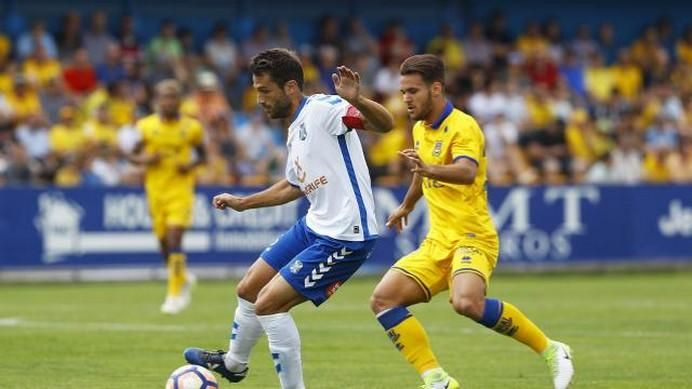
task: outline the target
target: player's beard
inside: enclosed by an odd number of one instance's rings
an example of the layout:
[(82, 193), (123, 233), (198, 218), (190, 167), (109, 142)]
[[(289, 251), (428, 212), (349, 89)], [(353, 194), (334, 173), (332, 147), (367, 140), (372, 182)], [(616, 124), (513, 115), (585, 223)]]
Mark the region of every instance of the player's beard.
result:
[(289, 117), (291, 112), (291, 100), (285, 94), (282, 99), (277, 100), (268, 113), (268, 116), (273, 119), (281, 119)]
[(417, 113), (415, 112), (411, 115), (411, 119), (416, 121), (421, 120), (425, 120), (429, 115), (432, 110), (433, 106), (432, 101), (432, 93), (429, 89), (426, 100), (421, 103), (421, 108)]

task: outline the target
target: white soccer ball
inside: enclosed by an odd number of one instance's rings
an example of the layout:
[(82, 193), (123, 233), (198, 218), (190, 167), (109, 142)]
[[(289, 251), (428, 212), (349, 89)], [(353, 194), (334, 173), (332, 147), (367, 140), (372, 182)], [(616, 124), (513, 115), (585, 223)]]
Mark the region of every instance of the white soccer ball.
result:
[(180, 367), (171, 373), (166, 384), (165, 389), (215, 389), (219, 388), (218, 382), (213, 374), (208, 370), (200, 366), (188, 364)]

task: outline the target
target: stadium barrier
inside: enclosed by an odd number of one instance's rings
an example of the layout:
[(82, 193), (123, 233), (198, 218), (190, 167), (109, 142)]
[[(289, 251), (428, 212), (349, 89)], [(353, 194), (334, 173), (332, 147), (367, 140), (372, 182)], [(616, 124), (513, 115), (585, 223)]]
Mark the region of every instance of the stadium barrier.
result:
[[(692, 186), (576, 186), (489, 188), (489, 195), (493, 216), (501, 236), (500, 268), (524, 270), (598, 268), (613, 266), (661, 266), (692, 265)], [(156, 241), (151, 232), (146, 199), (142, 190), (135, 188), (114, 188), (38, 189), (6, 188), (0, 191), (0, 280), (150, 279), (163, 277)], [(205, 277), (227, 277), (239, 274), (268, 245), (306, 211), (307, 202), (303, 200), (281, 206), (238, 213), (213, 209), (210, 203), (212, 196), (224, 190), (239, 194), (253, 192), (254, 188), (209, 188), (198, 189), (195, 204), (193, 225), (185, 236), (184, 247), (189, 254), (190, 263)], [(381, 238), (363, 272), (380, 272), (400, 256), (414, 249), (427, 232), (427, 211), (422, 200), (409, 218), (409, 226), (399, 235), (383, 227), (386, 218), (398, 205), (407, 188), (378, 188), (374, 191)]]

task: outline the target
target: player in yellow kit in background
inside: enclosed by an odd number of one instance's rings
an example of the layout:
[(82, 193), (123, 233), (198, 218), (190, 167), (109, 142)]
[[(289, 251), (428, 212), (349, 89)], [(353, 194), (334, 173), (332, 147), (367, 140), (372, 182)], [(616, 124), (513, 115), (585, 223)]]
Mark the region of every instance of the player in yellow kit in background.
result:
[(518, 309), (508, 302), (486, 297), (487, 287), (499, 254), (499, 240), (487, 205), (485, 141), (481, 129), (472, 117), (454, 108), (444, 95), (444, 63), (434, 55), (418, 55), (408, 58), (401, 66), (401, 92), (410, 117), (416, 122), (413, 128), (414, 148), (399, 152), (412, 166), (413, 180), (401, 205), (389, 218), (387, 226), (401, 231), (418, 200), (424, 196), (430, 212), (430, 231), (418, 249), (397, 261), (378, 284), (371, 299), (371, 308), (396, 347), (421, 376), (427, 389), (459, 389), (459, 383), (442, 369), (431, 349), (427, 335), (421, 324), (408, 310), (408, 306), (428, 301), (439, 292), (449, 289), (451, 303), (455, 311), (499, 333), (510, 336), (543, 356), (551, 370), (555, 389), (567, 388), (574, 373), (569, 346), (550, 339)]
[(189, 306), (191, 277), (186, 270), (186, 256), (182, 250), (182, 243), (184, 232), (191, 224), (195, 190), (195, 168), (206, 161), (203, 126), (195, 119), (180, 114), (182, 88), (176, 80), (164, 80), (156, 85), (157, 112), (138, 121), (136, 125), (141, 137), (130, 158), (132, 162), (145, 166), (145, 189), (152, 219), (153, 230), (160, 243), (160, 249), (168, 268), (168, 282), (166, 298), (161, 307), (161, 313), (176, 314)]

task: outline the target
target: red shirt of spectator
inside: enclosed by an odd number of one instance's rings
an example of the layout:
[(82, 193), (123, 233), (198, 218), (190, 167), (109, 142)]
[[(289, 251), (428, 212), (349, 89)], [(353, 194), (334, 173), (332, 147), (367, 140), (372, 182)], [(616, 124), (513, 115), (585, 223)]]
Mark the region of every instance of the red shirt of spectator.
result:
[(542, 54), (530, 60), (526, 65), (526, 71), (527, 75), (534, 85), (539, 86), (543, 86), (551, 90), (557, 86), (559, 72), (556, 64), (549, 59), (546, 55)]
[(73, 93), (81, 95), (85, 94), (93, 90), (97, 84), (97, 76), (95, 71), (89, 62), (87, 50), (83, 49), (80, 49), (75, 52), (72, 64), (64, 70), (63, 77), (68, 90)]

